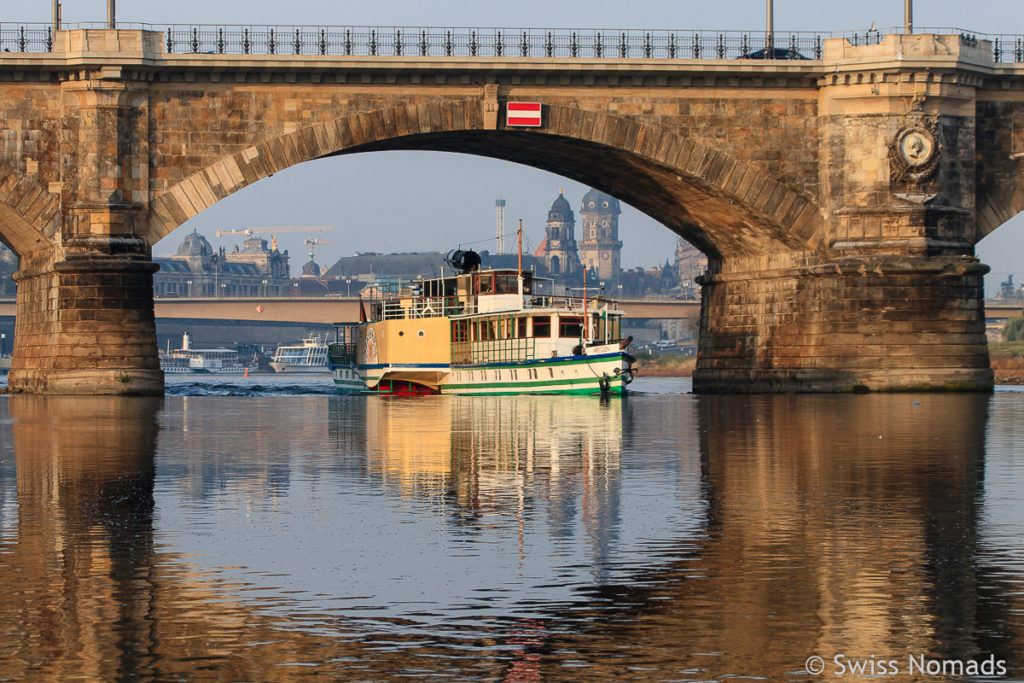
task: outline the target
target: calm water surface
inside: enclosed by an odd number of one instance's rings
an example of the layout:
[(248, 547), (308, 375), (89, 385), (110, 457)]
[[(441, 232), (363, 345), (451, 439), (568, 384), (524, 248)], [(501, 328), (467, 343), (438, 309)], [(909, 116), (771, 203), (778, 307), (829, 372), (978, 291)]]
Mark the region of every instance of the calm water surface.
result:
[(637, 380), (638, 393), (618, 401), (584, 397), (336, 397), (325, 379), (240, 378), (204, 385), (172, 377), (165, 399), (6, 396), (0, 408), (0, 679), (284, 680), (318, 674), (346, 680), (693, 680), (758, 677), (773, 680), (808, 680), (807, 657), (823, 657), (825, 679), (855, 680), (873, 666), (889, 680), (957, 678), (954, 662), (1003, 663), (1010, 678), (1024, 676), (1024, 394), (696, 397), (685, 380)]

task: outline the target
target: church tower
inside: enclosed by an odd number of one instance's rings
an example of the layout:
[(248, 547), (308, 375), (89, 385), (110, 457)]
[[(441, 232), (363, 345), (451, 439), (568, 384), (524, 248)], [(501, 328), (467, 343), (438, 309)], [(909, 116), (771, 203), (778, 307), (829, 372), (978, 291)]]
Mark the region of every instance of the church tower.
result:
[(550, 275), (556, 278), (575, 275), (580, 272), (580, 261), (574, 234), (575, 219), (569, 203), (564, 197), (560, 188), (558, 196), (552, 204), (548, 214), (543, 255), (544, 261)]
[[(618, 239), (618, 218), (621, 213), (619, 201), (607, 194), (592, 189), (583, 196), (581, 211), (581, 219), (582, 233), (580, 247), (580, 256), (584, 267), (588, 269), (588, 278), (595, 276), (604, 283), (606, 291), (614, 291), (619, 281), (621, 270), (621, 248), (623, 243)], [(588, 285), (599, 286), (596, 282), (588, 282)]]

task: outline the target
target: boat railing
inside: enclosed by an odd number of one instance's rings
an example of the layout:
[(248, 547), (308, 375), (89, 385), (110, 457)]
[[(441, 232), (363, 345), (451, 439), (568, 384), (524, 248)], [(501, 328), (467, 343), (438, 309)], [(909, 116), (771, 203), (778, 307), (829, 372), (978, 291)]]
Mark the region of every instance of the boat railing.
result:
[(580, 296), (526, 295), (524, 303), (524, 308), (550, 308), (567, 309), (571, 312), (583, 312), (585, 308), (592, 312), (600, 312), (607, 305), (609, 310), (618, 310), (618, 304), (613, 301), (597, 297), (586, 299)]
[(331, 364), (338, 365), (345, 365), (355, 363), (357, 355), (357, 345), (354, 343), (342, 343), (336, 342), (328, 345), (328, 358)]
[[(380, 320), (396, 320), (414, 318), (429, 318), (473, 314), (479, 312), (475, 301), (468, 301), (463, 297), (416, 297), (387, 299), (380, 302)], [(583, 312), (584, 306), (592, 312), (600, 312), (606, 305), (609, 310), (618, 310), (618, 303), (598, 297), (586, 299), (579, 296), (559, 296), (539, 294), (540, 295), (523, 295), (523, 310), (549, 308), (567, 309), (572, 312)]]
[(535, 338), (509, 338), (503, 339), (457, 342), (451, 343), (451, 365), (466, 365), (470, 364), (518, 362), (535, 359), (536, 347)]
[(475, 306), (467, 304), (457, 297), (421, 297), (417, 298), (384, 300), (381, 305), (381, 320), (389, 320), (415, 318), (429, 318), (472, 313), (476, 312)]

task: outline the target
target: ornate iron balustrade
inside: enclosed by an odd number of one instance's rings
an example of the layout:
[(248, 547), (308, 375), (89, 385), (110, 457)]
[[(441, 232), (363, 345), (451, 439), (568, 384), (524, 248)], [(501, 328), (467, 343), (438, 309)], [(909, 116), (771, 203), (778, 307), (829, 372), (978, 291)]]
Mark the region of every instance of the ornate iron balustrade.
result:
[[(393, 27), (158, 25), (127, 23), (117, 25), (121, 29), (160, 31), (168, 54), (221, 54), (392, 57), (523, 58), (588, 59), (821, 59), (823, 39), (845, 36), (853, 45), (876, 44), (889, 34), (903, 32), (902, 27), (846, 32), (777, 32), (770, 41), (764, 31), (738, 31), (570, 29)], [(12, 52), (50, 52), (53, 47), (52, 28), (46, 23), (0, 23), (0, 50)], [(1024, 63), (1024, 36), (1013, 34), (977, 34), (962, 29), (919, 27), (917, 33), (958, 34), (965, 45), (976, 45), (983, 40), (991, 41), (994, 61), (1001, 63)], [(65, 29), (106, 28), (102, 23), (65, 24)]]

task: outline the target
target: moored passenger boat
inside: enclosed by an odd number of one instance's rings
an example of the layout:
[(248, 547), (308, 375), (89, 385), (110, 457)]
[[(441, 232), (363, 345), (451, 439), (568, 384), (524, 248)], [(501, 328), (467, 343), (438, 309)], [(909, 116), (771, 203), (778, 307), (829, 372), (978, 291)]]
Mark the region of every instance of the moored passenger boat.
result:
[(318, 336), (312, 335), (295, 344), (280, 345), (275, 351), (269, 364), (275, 373), (303, 373), (324, 372), (328, 370), (327, 358), (328, 352), (328, 344)]
[[(610, 301), (602, 297), (553, 296), (550, 291), (551, 282), (517, 270), (476, 270), (472, 267), (457, 275), (414, 282), (382, 293), (370, 302), (368, 318), (353, 329), (357, 334), (357, 340), (332, 345), (332, 364), (346, 352), (353, 356), (349, 365), (368, 391), (397, 395), (555, 393), (580, 394), (623, 394), (632, 379), (634, 358), (626, 349), (631, 339), (621, 339), (622, 312)], [(335, 379), (339, 392), (348, 390)]]
[(182, 348), (160, 354), (160, 369), (167, 374), (236, 374), (241, 375), (258, 368), (258, 361), (254, 358), (248, 363), (243, 361), (236, 350), (221, 347), (205, 349), (192, 349), (190, 337), (187, 332), (183, 334)]

